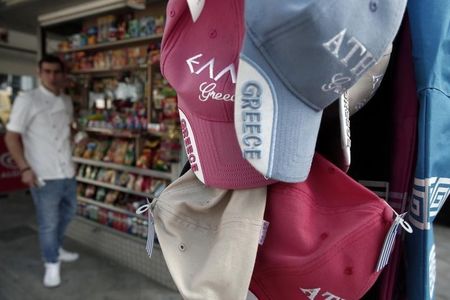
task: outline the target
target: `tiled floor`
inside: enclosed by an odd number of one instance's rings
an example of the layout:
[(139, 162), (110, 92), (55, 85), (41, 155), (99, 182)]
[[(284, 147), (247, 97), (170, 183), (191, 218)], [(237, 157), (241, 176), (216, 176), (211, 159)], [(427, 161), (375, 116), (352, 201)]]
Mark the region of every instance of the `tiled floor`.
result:
[[(0, 300), (92, 300), (134, 299), (164, 300), (181, 299), (180, 295), (175, 292), (157, 284), (141, 274), (130, 270), (113, 262), (73, 240), (67, 239), (65, 247), (80, 252), (81, 256), (79, 261), (71, 264), (67, 263), (62, 266), (62, 285), (54, 289), (45, 289), (41, 283), (43, 268), (39, 256), (37, 235), (36, 231), (33, 206), (30, 197), (24, 193), (16, 193), (5, 197), (0, 197)], [(436, 300), (450, 300), (450, 227), (435, 226), (437, 253), (437, 273)]]

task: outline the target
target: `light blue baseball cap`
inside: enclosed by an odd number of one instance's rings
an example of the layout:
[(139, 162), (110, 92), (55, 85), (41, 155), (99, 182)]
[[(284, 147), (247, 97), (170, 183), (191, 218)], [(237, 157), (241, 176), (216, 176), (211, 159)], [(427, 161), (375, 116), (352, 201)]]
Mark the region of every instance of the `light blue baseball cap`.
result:
[(265, 177), (287, 182), (300, 182), (305, 180), (308, 176), (314, 152), (323, 109), (336, 100), (360, 78), (381, 57), (392, 42), (399, 28), (405, 9), (407, 0), (245, 0), (245, 14), (246, 30), (243, 47), (240, 56), (235, 97), (235, 129), (244, 158)]

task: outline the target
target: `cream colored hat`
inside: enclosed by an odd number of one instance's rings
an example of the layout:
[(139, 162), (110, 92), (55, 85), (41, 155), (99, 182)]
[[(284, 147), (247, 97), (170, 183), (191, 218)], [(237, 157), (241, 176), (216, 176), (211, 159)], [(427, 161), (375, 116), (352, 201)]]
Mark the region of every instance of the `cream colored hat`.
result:
[(248, 289), (255, 261), (258, 245), (262, 233), (267, 187), (243, 190), (227, 190), (207, 187), (200, 182), (190, 169), (187, 173), (167, 187), (155, 201), (153, 211), (156, 233), (168, 267), (176, 285), (183, 298), (191, 300), (198, 299), (213, 300), (217, 299), (232, 300), (246, 299)]

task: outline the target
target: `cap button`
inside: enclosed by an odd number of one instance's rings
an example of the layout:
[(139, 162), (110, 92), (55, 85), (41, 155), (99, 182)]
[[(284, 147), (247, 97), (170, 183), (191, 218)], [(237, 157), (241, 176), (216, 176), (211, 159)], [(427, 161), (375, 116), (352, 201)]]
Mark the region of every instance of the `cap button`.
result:
[(215, 29), (213, 30), (209, 33), (209, 37), (212, 38), (216, 38), (217, 36), (217, 32)]
[(324, 240), (328, 237), (328, 234), (326, 233), (322, 233), (320, 236), (321, 239)]
[(377, 2), (375, 1), (370, 1), (370, 5), (369, 6), (371, 11), (374, 12), (377, 10), (378, 6)]
[(346, 269), (345, 267), (344, 273), (347, 275), (352, 275), (353, 273), (353, 268), (351, 267), (347, 267)]

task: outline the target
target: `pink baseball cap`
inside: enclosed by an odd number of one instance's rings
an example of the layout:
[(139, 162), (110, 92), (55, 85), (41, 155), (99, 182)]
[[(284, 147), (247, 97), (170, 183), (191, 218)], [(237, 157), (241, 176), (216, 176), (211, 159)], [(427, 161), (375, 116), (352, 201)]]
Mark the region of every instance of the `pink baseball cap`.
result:
[(307, 181), (299, 183), (277, 183), (268, 187), (268, 200), (266, 205), (265, 218), (270, 224), (263, 245), (259, 248), (250, 287), (251, 292), (259, 299), (344, 299), (349, 300), (361, 298), (375, 282), (380, 272), (376, 272), (378, 259), (383, 247), (384, 240), (393, 222), (393, 212), (386, 202), (348, 176), (334, 165), (316, 153)]
[(194, 172), (200, 181), (209, 186), (226, 189), (239, 189), (265, 186), (275, 181), (268, 180), (251, 166), (243, 157), (237, 139), (234, 127), (234, 99), (237, 68), (244, 32), (243, 12), (244, 0), (206, 1), (199, 17), (193, 22), (186, 0), (169, 0), (167, 7), (167, 21), (163, 38), (161, 54), (161, 67), (162, 73), (177, 93), (182, 132), (188, 159)]

